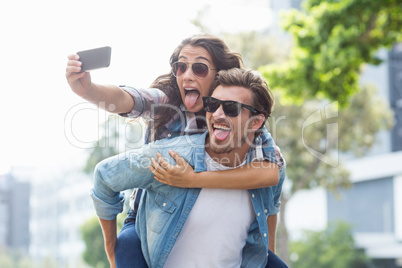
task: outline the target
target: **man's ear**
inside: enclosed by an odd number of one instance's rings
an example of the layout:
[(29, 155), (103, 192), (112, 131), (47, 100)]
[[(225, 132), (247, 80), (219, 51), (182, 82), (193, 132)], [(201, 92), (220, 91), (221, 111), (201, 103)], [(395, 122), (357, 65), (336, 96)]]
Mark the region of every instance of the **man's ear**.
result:
[(251, 129), (255, 131), (259, 129), (265, 121), (265, 117), (261, 112), (260, 114), (253, 116), (251, 125)]

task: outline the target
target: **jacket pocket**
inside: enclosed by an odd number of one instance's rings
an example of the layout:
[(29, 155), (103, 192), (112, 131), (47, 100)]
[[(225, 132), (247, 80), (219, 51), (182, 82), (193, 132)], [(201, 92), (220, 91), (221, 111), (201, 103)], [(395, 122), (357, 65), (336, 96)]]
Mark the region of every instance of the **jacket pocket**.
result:
[(148, 219), (148, 226), (152, 232), (160, 233), (166, 224), (169, 220), (171, 216), (176, 209), (177, 208), (177, 204), (176, 204), (166, 197), (163, 193), (159, 192), (158, 192), (155, 198), (155, 201), (156, 205), (153, 210), (150, 214), (150, 216)]

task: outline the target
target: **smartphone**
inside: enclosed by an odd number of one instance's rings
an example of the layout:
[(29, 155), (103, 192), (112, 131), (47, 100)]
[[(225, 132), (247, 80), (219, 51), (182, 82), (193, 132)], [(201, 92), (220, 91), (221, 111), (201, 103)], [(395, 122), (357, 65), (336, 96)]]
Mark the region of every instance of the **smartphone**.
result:
[(77, 52), (80, 58), (81, 63), (82, 61), (81, 72), (83, 72), (96, 69), (109, 67), (111, 58), (111, 47), (107, 46), (103, 47)]

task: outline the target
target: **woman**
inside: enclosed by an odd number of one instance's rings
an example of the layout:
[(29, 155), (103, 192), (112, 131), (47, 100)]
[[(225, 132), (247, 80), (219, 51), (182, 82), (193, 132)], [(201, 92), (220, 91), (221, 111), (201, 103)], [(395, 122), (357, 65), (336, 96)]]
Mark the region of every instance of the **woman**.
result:
[[(206, 131), (205, 124), (202, 97), (210, 95), (216, 74), (218, 70), (242, 67), (242, 60), (239, 54), (231, 52), (221, 39), (209, 35), (198, 35), (186, 39), (176, 48), (170, 59), (171, 73), (158, 77), (151, 86), (152, 89), (140, 90), (129, 87), (123, 87), (99, 85), (91, 82), (89, 73), (80, 73), (81, 64), (77, 55), (70, 55), (66, 71), (66, 75), (69, 85), (76, 94), (95, 104), (102, 102), (110, 112), (119, 113), (123, 116), (136, 117), (143, 117), (153, 119), (147, 131), (146, 142), (154, 140)], [(277, 184), (279, 179), (278, 169), (266, 164), (267, 161), (273, 162), (281, 166), (281, 159), (270, 158), (260, 149), (256, 149), (256, 155), (260, 162), (256, 162), (243, 168), (225, 171), (207, 172), (197, 174), (189, 168), (185, 176), (180, 176), (180, 172), (174, 174), (168, 168), (163, 175), (167, 175), (171, 178), (162, 178), (160, 174), (156, 174), (158, 179), (173, 186), (186, 187), (248, 189), (272, 186)], [(109, 226), (100, 218), (104, 233), (106, 251), (112, 266), (114, 266), (115, 259), (118, 267), (127, 267), (134, 264), (138, 267), (146, 267), (144, 262), (140, 265), (141, 256), (135, 255), (141, 253), (140, 242), (135, 232), (134, 225), (135, 216), (131, 210), (116, 243), (114, 226)], [(275, 146), (269, 133), (265, 132), (265, 136), (259, 138), (259, 143)], [(270, 250), (274, 249), (270, 242)]]

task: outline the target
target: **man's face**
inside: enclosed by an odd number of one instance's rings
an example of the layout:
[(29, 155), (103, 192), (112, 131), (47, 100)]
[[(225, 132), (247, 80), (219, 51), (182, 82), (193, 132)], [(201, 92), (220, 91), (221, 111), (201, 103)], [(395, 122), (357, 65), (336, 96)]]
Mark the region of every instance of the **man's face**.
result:
[[(232, 117), (225, 114), (222, 105), (214, 112), (207, 112), (206, 114), (208, 130), (209, 130), (209, 145), (206, 150), (209, 154), (213, 153), (216, 157), (219, 154), (231, 154), (230, 158), (231, 157), (236, 157), (232, 155), (233, 154), (239, 153), (238, 157), (243, 157), (245, 153), (247, 153), (253, 140), (255, 130), (258, 128), (251, 115), (251, 111), (245, 108), (242, 108), (238, 116)], [(250, 90), (246, 88), (235, 86), (230, 86), (228, 87), (219, 85), (213, 92), (212, 97), (223, 101), (228, 100), (246, 104), (251, 106), (252, 94)]]
[[(179, 55), (178, 61), (186, 63), (188, 67), (185, 72), (180, 74), (176, 79), (180, 92), (182, 100), (188, 111), (196, 113), (202, 110), (203, 106), (202, 97), (205, 96), (209, 96), (212, 88), (217, 71), (212, 69), (216, 69), (211, 56), (203, 47), (198, 47), (187, 45), (182, 48)], [(207, 65), (209, 69), (206, 76), (201, 78), (196, 76), (190, 66), (195, 63), (203, 63)]]

